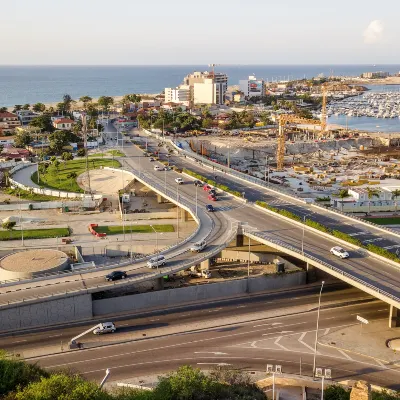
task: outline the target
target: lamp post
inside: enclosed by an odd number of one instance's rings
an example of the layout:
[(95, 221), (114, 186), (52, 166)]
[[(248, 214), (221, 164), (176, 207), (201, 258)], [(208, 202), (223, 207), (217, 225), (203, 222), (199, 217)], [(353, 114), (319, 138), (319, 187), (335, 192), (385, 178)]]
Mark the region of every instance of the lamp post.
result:
[(325, 282), (323, 280), (320, 289), (318, 306), (317, 317), (316, 329), (315, 340), (314, 348), (313, 365), (313, 377), (315, 377), (316, 365), (317, 344), (318, 337), (319, 323), (320, 314), (321, 300), (321, 299), (323, 287)]
[(179, 240), (179, 185), (177, 182), (177, 191), (176, 195), (177, 199), (177, 237)]
[(196, 191), (195, 204), (196, 216), (198, 216), (198, 185), (196, 185)]
[[(269, 186), (269, 175), (270, 177), (269, 170), (269, 155), (267, 155), (266, 158), (265, 176), (265, 182), (267, 182), (267, 186)], [(267, 176), (267, 172), (268, 170), (268, 174)]]
[(123, 230), (124, 240), (123, 240), (125, 243), (125, 223), (126, 215), (126, 211), (124, 208), (122, 211), (122, 222)]
[(19, 191), (19, 202), (20, 220), (21, 232), (22, 246), (24, 246), (24, 239), (23, 224), (22, 217), (21, 200), (21, 191)]
[(306, 218), (314, 213), (310, 213), (303, 216), (303, 225), (302, 236), (301, 251), (304, 258), (304, 246), (305, 230), (305, 226)]
[(154, 227), (153, 225), (150, 225), (153, 230), (156, 234), (156, 253), (158, 253), (159, 246), (158, 245), (158, 232)]

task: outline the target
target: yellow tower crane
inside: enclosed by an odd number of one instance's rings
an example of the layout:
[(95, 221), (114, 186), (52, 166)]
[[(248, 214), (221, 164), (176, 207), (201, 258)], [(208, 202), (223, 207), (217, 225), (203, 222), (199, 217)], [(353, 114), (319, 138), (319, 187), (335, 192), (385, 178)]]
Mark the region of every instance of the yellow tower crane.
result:
[(282, 171), (284, 167), (285, 146), (285, 142), (286, 142), (284, 129), (287, 124), (292, 123), (302, 124), (309, 125), (321, 125), (321, 121), (313, 119), (309, 119), (300, 117), (293, 115), (287, 114), (283, 114), (278, 117), (279, 125), (278, 137), (277, 148), (277, 157), (276, 155), (277, 163), (277, 170)]

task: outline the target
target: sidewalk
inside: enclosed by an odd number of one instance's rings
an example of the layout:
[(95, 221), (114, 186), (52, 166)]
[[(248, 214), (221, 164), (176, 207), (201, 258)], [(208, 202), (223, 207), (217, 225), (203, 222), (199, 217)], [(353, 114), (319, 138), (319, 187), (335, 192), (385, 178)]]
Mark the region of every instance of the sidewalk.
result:
[(385, 319), (373, 322), (363, 326), (359, 323), (355, 323), (353, 326), (344, 328), (333, 332), (319, 338), (319, 344), (339, 349), (372, 358), (385, 364), (394, 365), (400, 365), (400, 355), (385, 345), (388, 340), (400, 337), (400, 328), (388, 328), (387, 317)]

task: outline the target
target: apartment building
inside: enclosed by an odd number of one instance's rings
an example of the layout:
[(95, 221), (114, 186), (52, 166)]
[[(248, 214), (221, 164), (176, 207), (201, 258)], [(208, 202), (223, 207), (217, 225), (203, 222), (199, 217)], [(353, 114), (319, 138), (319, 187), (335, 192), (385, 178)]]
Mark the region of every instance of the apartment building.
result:
[(182, 104), (186, 106), (189, 106), (190, 100), (190, 86), (188, 85), (181, 85), (175, 88), (165, 88), (165, 103), (175, 103)]
[(226, 93), (228, 86), (228, 78), (227, 74), (216, 72), (195, 72), (186, 76), (182, 84), (190, 87), (191, 94), (191, 98), (194, 104), (212, 104), (223, 105), (226, 100)]
[(29, 110), (20, 110), (15, 113), (17, 114), (18, 118), (22, 125), (27, 125), (35, 118), (40, 115)]
[(19, 120), (17, 115), (9, 112), (2, 112), (4, 113), (0, 113), (0, 134), (12, 134), (14, 131), (16, 127), (21, 126), (21, 124)]
[(240, 80), (239, 83), (240, 91), (244, 92), (243, 93), (246, 98), (257, 97), (264, 97), (265, 95), (265, 84), (264, 80), (260, 80), (258, 79), (254, 76), (249, 76), (247, 80)]

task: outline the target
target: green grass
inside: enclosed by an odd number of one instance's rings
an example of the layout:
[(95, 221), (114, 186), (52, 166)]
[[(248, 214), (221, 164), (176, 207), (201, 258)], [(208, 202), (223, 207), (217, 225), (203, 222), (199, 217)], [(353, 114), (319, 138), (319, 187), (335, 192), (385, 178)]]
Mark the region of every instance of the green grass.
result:
[(383, 225), (400, 225), (400, 217), (390, 217), (386, 218), (365, 218), (366, 221), (372, 222), (376, 224)]
[[(70, 236), (70, 232), (68, 228), (52, 228), (48, 229), (31, 229), (23, 230), (24, 239), (39, 239), (50, 238), (63, 237)], [(0, 241), (14, 240), (21, 239), (23, 233), (19, 230), (6, 231), (2, 230), (0, 232)]]
[[(68, 175), (74, 171), (78, 176), (84, 172), (86, 168), (86, 159), (80, 159), (78, 160), (72, 160), (60, 165), (57, 171), (53, 164), (49, 166), (45, 174), (40, 173), (40, 182), (38, 182), (36, 171), (32, 176), (32, 181), (41, 186), (52, 189), (72, 192), (83, 193), (83, 191), (76, 182), (76, 178), (69, 178)], [(101, 166), (120, 168), (120, 164), (117, 160), (94, 158), (89, 160), (89, 169), (97, 169)]]
[(42, 194), (31, 193), (27, 191), (21, 189), (17, 189), (7, 188), (3, 191), (4, 194), (8, 194), (14, 196), (19, 197), (19, 193), (22, 200), (23, 199), (34, 201), (49, 201), (60, 200), (60, 198), (58, 197), (53, 196), (49, 196)]
[(89, 154), (89, 158), (109, 157), (111, 156), (118, 157), (124, 157), (125, 155), (124, 153), (119, 150), (109, 150), (105, 153), (99, 153)]
[[(128, 220), (125, 225), (125, 233), (140, 233), (155, 233), (150, 225), (138, 225), (132, 224), (131, 226)], [(123, 234), (123, 226), (99, 226), (93, 229), (100, 233), (105, 233), (108, 235)], [(169, 224), (163, 225), (154, 225), (154, 229), (159, 233), (166, 232), (174, 232), (174, 226)]]

